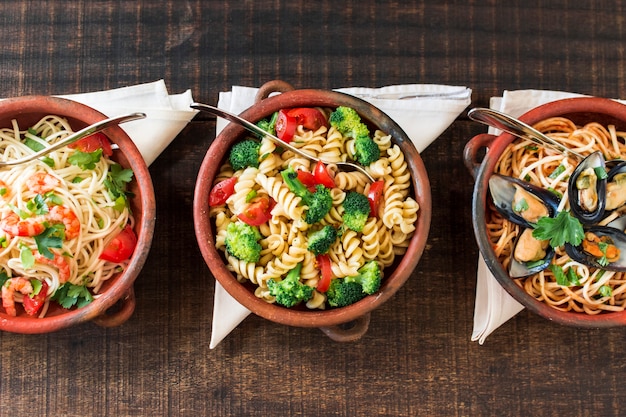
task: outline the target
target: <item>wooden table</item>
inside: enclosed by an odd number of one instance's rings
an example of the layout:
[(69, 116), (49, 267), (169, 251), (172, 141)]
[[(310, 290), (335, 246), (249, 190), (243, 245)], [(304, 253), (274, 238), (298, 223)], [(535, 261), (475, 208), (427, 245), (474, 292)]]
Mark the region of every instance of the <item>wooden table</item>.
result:
[[(335, 343), (316, 329), (285, 327), (251, 315), (214, 350), (209, 350), (214, 282), (197, 249), (192, 222), (192, 196), (196, 173), (214, 134), (215, 120), (203, 115), (191, 122), (151, 167), (157, 201), (157, 226), (151, 253), (135, 287), (138, 303), (133, 318), (118, 328), (102, 328), (92, 323), (46, 335), (0, 334), (0, 415), (99, 416), (358, 416), (531, 416), (624, 416), (624, 368), (626, 329), (582, 330), (557, 325), (524, 311), (491, 335), (483, 346), (471, 341), (478, 251), (472, 231), (470, 205), (473, 181), (461, 161), (465, 141), (485, 129), (461, 115), (422, 155), (430, 175), (434, 212), (428, 245), (419, 265), (406, 285), (388, 302), (372, 313), (369, 332), (357, 343)], [(562, 90), (616, 98), (624, 96), (626, 79), (624, 7), (621, 2), (565, 1), (454, 2), (428, 1), (216, 1), (8, 0), (0, 3), (0, 96), (79, 93), (164, 79), (173, 94), (191, 87), (195, 100), (212, 103), (233, 85), (257, 86), (271, 79), (284, 79), (299, 88), (375, 87), (406, 83), (465, 85), (473, 89), (473, 106), (487, 106), (489, 98), (504, 91), (528, 88)]]

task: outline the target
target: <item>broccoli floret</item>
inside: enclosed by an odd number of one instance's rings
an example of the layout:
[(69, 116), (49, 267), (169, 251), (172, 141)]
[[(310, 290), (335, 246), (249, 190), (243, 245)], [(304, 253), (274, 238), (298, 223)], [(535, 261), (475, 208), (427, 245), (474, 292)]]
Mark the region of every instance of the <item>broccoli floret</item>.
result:
[(361, 285), (356, 282), (349, 282), (342, 278), (332, 279), (326, 294), (328, 304), (332, 307), (343, 307), (354, 303), (364, 298), (366, 294), (363, 291)]
[(319, 230), (311, 232), (308, 236), (308, 250), (312, 252), (316, 255), (325, 254), (338, 237), (337, 231), (332, 225), (326, 225)]
[(344, 212), (342, 216), (344, 226), (357, 232), (361, 232), (369, 216), (371, 210), (368, 198), (364, 195), (354, 191), (348, 191), (343, 203)]
[(382, 274), (378, 261), (372, 260), (363, 265), (358, 271), (358, 275), (354, 276), (348, 276), (343, 279), (349, 282), (357, 283), (361, 286), (362, 290), (365, 294), (372, 294), (379, 290), (381, 284)]
[(365, 166), (368, 166), (380, 158), (380, 151), (378, 146), (370, 136), (369, 130), (355, 110), (349, 107), (339, 106), (335, 111), (331, 113), (329, 120), (330, 124), (336, 128), (341, 133), (345, 136), (350, 137), (355, 139), (355, 150), (354, 159), (359, 163)]
[(229, 157), (229, 161), (232, 167), (235, 171), (246, 168), (250, 166), (259, 168), (259, 157), (260, 143), (251, 139), (246, 139), (233, 145), (230, 151)]
[(321, 185), (316, 185), (315, 192), (311, 192), (297, 177), (297, 173), (291, 165), (280, 173), (286, 185), (293, 193), (301, 198), (303, 203), (309, 207), (305, 214), (304, 219), (306, 223), (313, 224), (323, 219), (332, 207), (332, 197), (329, 189)]
[(378, 146), (374, 140), (368, 137), (358, 137), (355, 141), (355, 152), (354, 159), (359, 163), (364, 166), (368, 166), (380, 158), (380, 150)]
[(262, 247), (258, 241), (261, 239), (261, 235), (257, 227), (249, 225), (241, 221), (237, 221), (229, 224), (226, 229), (225, 246), (228, 253), (236, 258), (246, 262), (255, 263), (259, 261)]
[(369, 137), (370, 132), (366, 125), (362, 122), (358, 113), (352, 108), (344, 106), (339, 106), (329, 115), (329, 123), (345, 136), (350, 137), (355, 139), (361, 137)]
[(300, 282), (300, 272), (303, 265), (299, 262), (296, 267), (289, 271), (283, 280), (279, 281), (276, 281), (272, 278), (267, 281), (267, 285), (271, 295), (275, 297), (277, 303), (286, 307), (292, 307), (301, 302), (309, 300), (313, 294), (313, 288), (306, 285)]
[[(275, 135), (276, 134), (275, 127), (278, 116), (278, 112), (274, 112), (271, 118), (267, 119), (263, 119), (258, 122), (257, 125), (259, 127), (265, 131), (273, 135)], [(261, 139), (263, 139), (263, 136), (259, 134), (260, 135), (256, 135)]]

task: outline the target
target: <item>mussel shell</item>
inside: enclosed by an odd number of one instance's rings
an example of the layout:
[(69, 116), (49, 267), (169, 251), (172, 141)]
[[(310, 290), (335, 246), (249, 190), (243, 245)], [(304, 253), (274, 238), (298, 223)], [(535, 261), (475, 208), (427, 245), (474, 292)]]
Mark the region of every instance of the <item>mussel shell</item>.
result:
[[(526, 263), (517, 261), (512, 253), (511, 255), (508, 274), (513, 278), (520, 278), (530, 276), (542, 271), (548, 267), (554, 258), (556, 252), (554, 248), (550, 246), (546, 250), (546, 255), (541, 262), (536, 262)], [(517, 246), (519, 240), (519, 236), (514, 245)]]
[(609, 236), (613, 242), (620, 250), (620, 256), (618, 260), (605, 266), (600, 265), (595, 257), (586, 253), (582, 249), (582, 245), (578, 246), (574, 246), (568, 243), (565, 244), (565, 249), (570, 258), (585, 265), (592, 267), (609, 271), (615, 271), (622, 272), (626, 271), (626, 234), (618, 229), (613, 227), (603, 226), (593, 226), (584, 230), (587, 232), (591, 232), (600, 237), (605, 236)]
[(583, 224), (590, 225), (596, 223), (601, 220), (604, 214), (605, 210), (606, 186), (607, 178), (598, 178), (596, 182), (596, 191), (598, 200), (596, 209), (590, 212), (581, 206), (579, 199), (579, 193), (576, 185), (576, 181), (582, 172), (588, 168), (598, 168), (605, 169), (605, 160), (600, 152), (594, 152), (580, 162), (569, 179), (568, 184), (568, 198), (571, 211)]
[[(607, 175), (607, 188), (609, 183), (613, 181), (614, 177), (620, 174), (626, 174), (626, 161), (622, 161), (616, 164), (614, 161), (606, 161), (607, 168), (610, 164), (611, 167)], [(608, 191), (605, 197), (605, 202), (608, 197)], [(605, 210), (609, 210), (608, 208)]]
[(508, 220), (525, 228), (531, 228), (532, 224), (515, 212), (511, 206), (515, 192), (515, 186), (516, 184), (535, 196), (544, 203), (548, 210), (549, 217), (554, 217), (557, 213), (557, 209), (560, 201), (558, 197), (550, 191), (513, 177), (497, 174), (493, 174), (489, 180), (489, 189), (496, 209)]

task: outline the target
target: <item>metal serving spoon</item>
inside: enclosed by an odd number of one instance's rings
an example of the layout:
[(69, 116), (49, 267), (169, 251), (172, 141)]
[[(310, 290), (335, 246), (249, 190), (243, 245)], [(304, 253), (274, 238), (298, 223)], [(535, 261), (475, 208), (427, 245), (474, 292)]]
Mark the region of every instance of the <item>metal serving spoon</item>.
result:
[(570, 149), (544, 134), (525, 123), (507, 114), (494, 110), (486, 108), (473, 108), (468, 113), (468, 117), (471, 119), (506, 132), (523, 139), (529, 139), (542, 146), (552, 149), (565, 155), (570, 155), (584, 160), (584, 156)]
[(9, 166), (16, 165), (28, 162), (43, 156), (53, 151), (61, 148), (77, 141), (83, 138), (112, 126), (133, 120), (141, 119), (147, 116), (143, 113), (132, 113), (129, 114), (103, 120), (95, 123), (67, 136), (58, 142), (37, 152), (22, 158), (8, 161), (0, 161), (0, 166)]
[[(287, 149), (297, 154), (314, 162), (322, 161), (325, 164), (331, 164), (307, 153), (285, 142), (254, 124), (236, 115), (212, 106), (200, 103), (192, 103), (189, 107), (210, 113), (240, 125), (253, 133), (266, 137), (279, 146)], [(347, 171), (352, 171), (356, 170), (364, 174), (371, 182), (375, 181), (363, 166), (348, 162), (333, 162), (340, 170)]]

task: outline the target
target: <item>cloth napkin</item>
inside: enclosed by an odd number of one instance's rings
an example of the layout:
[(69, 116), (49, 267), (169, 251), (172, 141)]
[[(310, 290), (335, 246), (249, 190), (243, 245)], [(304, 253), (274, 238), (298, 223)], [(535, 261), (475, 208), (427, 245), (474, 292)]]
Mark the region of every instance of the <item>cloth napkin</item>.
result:
[[(471, 91), (468, 87), (425, 84), (412, 84), (410, 85), (398, 85), (375, 88), (354, 87), (337, 89), (338, 91), (364, 99), (380, 109), (393, 119), (409, 136), (420, 153), (445, 130), (471, 102)], [(240, 304), (226, 292), (216, 280), (210, 349), (214, 348), (249, 315), (250, 311)], [(233, 86), (231, 91), (219, 93), (218, 107), (236, 114), (240, 113), (253, 104), (258, 89), (249, 87)], [(229, 123), (218, 117), (216, 125), (216, 135)]]
[[(524, 307), (519, 303), (503, 289), (488, 269), (483, 258), (479, 255), (477, 271), (477, 282), (474, 317), (474, 325), (471, 340), (483, 344), (489, 334), (520, 312)], [(579, 94), (558, 91), (542, 90), (518, 90), (514, 91), (504, 91), (502, 97), (492, 97), (490, 101), (490, 108), (518, 117), (534, 107), (553, 101), (566, 98), (580, 96)], [(494, 129), (489, 127), (489, 133), (500, 134)]]
[(150, 165), (157, 157), (171, 142), (195, 115), (197, 111), (190, 108), (193, 99), (190, 89), (180, 94), (169, 95), (164, 80), (160, 80), (153, 82), (114, 89), (110, 90), (59, 96), (85, 104), (99, 111), (109, 117), (114, 117), (124, 114), (136, 112), (142, 112), (146, 114), (146, 118), (128, 122), (119, 125), (135, 143), (147, 164)]

